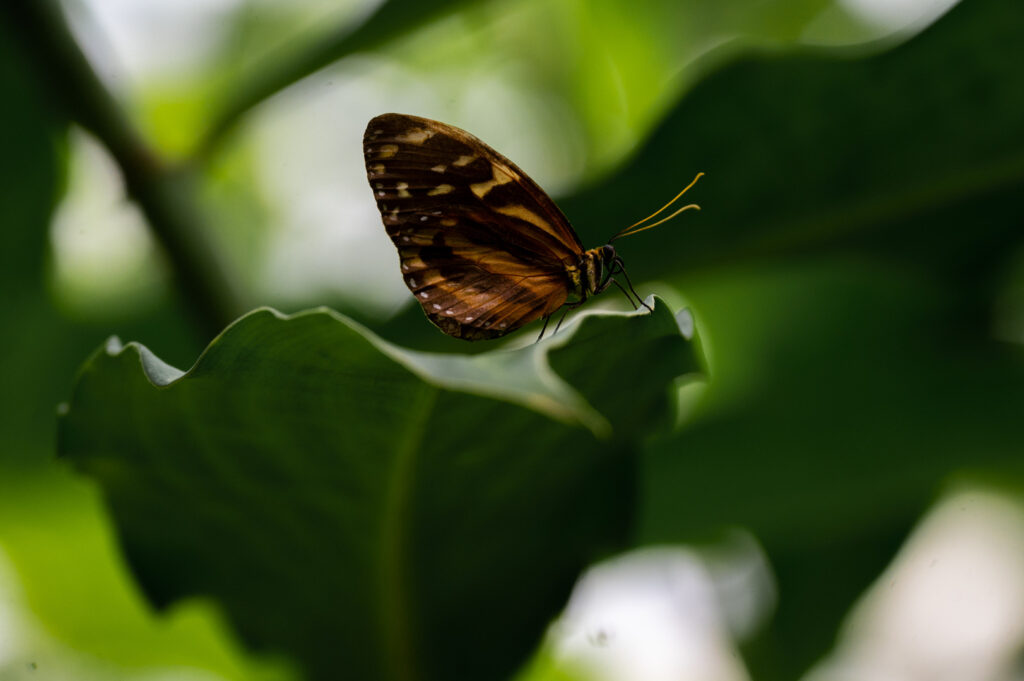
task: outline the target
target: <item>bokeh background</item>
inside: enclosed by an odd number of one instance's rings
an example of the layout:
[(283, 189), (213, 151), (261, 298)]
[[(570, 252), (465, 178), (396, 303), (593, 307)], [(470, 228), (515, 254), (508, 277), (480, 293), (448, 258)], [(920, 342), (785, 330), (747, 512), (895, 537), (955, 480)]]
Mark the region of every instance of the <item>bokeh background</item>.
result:
[(295, 679), (288, 662), (245, 652), (212, 602), (195, 599), (156, 614), (141, 595), (123, 561), (97, 489), (54, 459), (54, 418), (83, 360), (111, 334), (144, 343), (171, 364), (186, 369), (225, 324), (258, 304), (290, 311), (327, 303), (400, 345), (446, 352), (480, 351), (437, 334), (411, 302), (366, 184), (360, 146), (365, 121), (386, 110), (417, 114), (463, 126), (514, 160), (557, 199), (588, 246), (657, 208), (700, 170), (708, 173), (691, 195), (704, 209), (620, 244), (637, 288), (692, 309), (709, 363), (709, 381), (681, 392), (678, 428), (647, 443), (643, 453), (635, 550), (588, 571), (520, 679), (726, 680), (761, 679), (1024, 679), (1024, 476), (1024, 228), (1024, 5), (1002, 0), (577, 1), (71, 0), (62, 3), (15, 1), (0, 9), (0, 214), (6, 240), (0, 254), (6, 318), (0, 349), (0, 679)]

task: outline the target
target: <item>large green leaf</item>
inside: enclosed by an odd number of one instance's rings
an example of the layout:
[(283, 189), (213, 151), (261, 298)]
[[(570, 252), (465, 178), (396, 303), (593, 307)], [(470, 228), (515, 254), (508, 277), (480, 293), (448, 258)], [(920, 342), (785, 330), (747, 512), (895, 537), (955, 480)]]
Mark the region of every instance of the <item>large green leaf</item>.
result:
[(472, 356), (434, 355), (397, 348), (325, 309), (285, 317), (266, 308), (243, 317), (214, 341), (187, 374), (167, 365), (142, 346), (112, 342), (84, 366), (60, 431), (60, 453), (101, 483), (131, 562), (146, 591), (161, 605), (191, 593), (217, 596), (242, 634), (254, 644), (293, 653), (315, 679), (501, 679), (530, 652), (581, 568), (600, 553), (623, 546), (633, 514), (634, 442), (660, 427), (673, 413), (670, 387), (675, 377), (698, 371), (697, 356), (663, 303), (651, 314), (591, 314), (562, 334), (522, 349)]

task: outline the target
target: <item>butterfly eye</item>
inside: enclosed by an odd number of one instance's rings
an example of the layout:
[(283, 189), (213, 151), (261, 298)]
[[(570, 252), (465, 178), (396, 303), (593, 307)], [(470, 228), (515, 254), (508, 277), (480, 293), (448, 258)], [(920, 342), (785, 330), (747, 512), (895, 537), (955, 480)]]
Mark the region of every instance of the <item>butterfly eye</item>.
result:
[(613, 262), (616, 257), (615, 248), (607, 244), (602, 247), (602, 259), (607, 262)]

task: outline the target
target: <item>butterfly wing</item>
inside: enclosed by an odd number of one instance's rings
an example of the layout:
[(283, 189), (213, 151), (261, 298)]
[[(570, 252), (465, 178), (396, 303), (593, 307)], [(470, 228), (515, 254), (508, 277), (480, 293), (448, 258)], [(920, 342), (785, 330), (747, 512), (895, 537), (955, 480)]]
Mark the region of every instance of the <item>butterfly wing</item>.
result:
[(577, 264), (584, 250), (577, 236), (555, 203), (518, 167), (469, 133), (433, 120), (398, 114), (385, 114), (371, 119), (363, 139), (368, 177), (388, 234), (398, 248), (404, 280), (432, 322), (449, 335), (470, 340), (499, 337), (562, 306), (573, 287), (566, 269)]

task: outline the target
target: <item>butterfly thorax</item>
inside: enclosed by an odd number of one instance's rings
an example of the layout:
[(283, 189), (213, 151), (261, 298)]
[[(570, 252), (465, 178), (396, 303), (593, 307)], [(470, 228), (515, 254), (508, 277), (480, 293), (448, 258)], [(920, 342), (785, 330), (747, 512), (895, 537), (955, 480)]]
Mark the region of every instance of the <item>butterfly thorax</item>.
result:
[(567, 267), (567, 271), (572, 287), (572, 293), (580, 300), (584, 300), (604, 290), (611, 275), (612, 266), (616, 256), (614, 248), (609, 244), (584, 251), (576, 265)]

